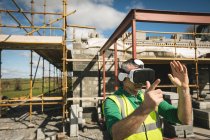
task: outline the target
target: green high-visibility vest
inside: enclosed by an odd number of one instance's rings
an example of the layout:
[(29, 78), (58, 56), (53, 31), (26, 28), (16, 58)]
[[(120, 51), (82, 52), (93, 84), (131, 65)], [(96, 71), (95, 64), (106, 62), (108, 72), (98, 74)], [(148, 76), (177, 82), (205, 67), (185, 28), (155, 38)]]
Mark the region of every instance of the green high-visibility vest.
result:
[[(157, 112), (156, 111), (152, 111), (148, 116), (144, 122), (145, 125), (141, 125), (136, 132), (136, 133), (126, 138), (126, 140), (147, 140), (148, 137), (148, 140), (161, 140), (163, 139), (161, 129), (161, 124), (159, 116)], [(114, 94), (108, 97), (108, 98), (112, 99), (117, 105), (119, 110), (120, 113), (121, 111), (122, 118), (124, 118), (128, 116), (130, 114), (135, 110), (132, 105), (128, 99), (125, 95), (116, 95)], [(144, 96), (142, 93), (141, 96), (142, 100), (144, 100)]]

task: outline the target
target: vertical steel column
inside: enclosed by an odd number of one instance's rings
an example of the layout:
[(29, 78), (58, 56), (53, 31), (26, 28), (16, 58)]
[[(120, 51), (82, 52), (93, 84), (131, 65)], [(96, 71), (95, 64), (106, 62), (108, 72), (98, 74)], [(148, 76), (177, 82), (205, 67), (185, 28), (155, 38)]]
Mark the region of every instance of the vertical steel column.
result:
[(48, 83), (49, 85), (49, 93), (48, 91), (50, 97), (51, 87), (50, 89), (51, 83), (50, 85), (51, 80), (50, 82), (51, 78), (51, 70), (50, 61), (49, 64), (49, 79), (48, 77), (49, 81)]
[[(33, 94), (32, 96), (33, 88), (32, 90), (33, 86), (32, 75), (33, 77), (32, 72), (33, 58), (33, 52), (31, 49), (31, 60), (30, 65), (31, 63), (30, 74), (30, 87), (29, 98), (32, 99), (32, 98)], [(34, 14), (33, 16), (34, 8), (34, 2), (35, 1), (31, 0), (31, 19), (32, 27), (35, 27), (33, 26), (34, 24)], [(31, 100), (30, 103), (30, 110), (29, 115), (30, 121), (31, 123), (32, 115), (33, 105), (31, 104)], [(30, 34), (30, 35), (34, 35), (32, 34), (34, 33)], [(31, 30), (33, 30), (32, 28)]]
[(98, 97), (102, 96), (101, 95), (101, 75), (100, 66), (101, 68), (100, 63), (100, 58), (99, 51), (97, 56), (98, 62)]
[[(33, 14), (34, 10), (34, 0), (31, 0), (31, 21), (32, 25), (30, 26), (34, 27), (34, 12)], [(33, 29), (32, 27), (31, 32)], [(30, 34), (33, 35), (33, 34), (34, 33)]]
[(125, 42), (126, 38), (125, 40), (126, 36), (124, 32), (123, 37), (123, 59), (126, 59), (125, 54), (126, 56), (125, 46)]
[(59, 81), (58, 76), (58, 68), (56, 68), (56, 81), (57, 89), (56, 87), (58, 94), (59, 92), (58, 87), (59, 89), (59, 84), (58, 79)]
[[(42, 97), (44, 97), (44, 91), (45, 81), (44, 76), (45, 72), (44, 61), (44, 57), (43, 60), (43, 67), (42, 71), (43, 69), (42, 74)], [(44, 112), (44, 108), (43, 99), (42, 102), (42, 114)]]
[(132, 56), (135, 60), (136, 58), (136, 21), (134, 18), (132, 21)]
[(196, 83), (197, 96), (197, 100), (200, 100), (199, 91), (200, 93), (199, 88), (199, 79), (198, 75), (199, 77), (198, 66), (197, 51), (196, 36), (196, 28), (194, 24), (194, 32), (193, 37), (194, 35), (194, 40), (195, 54), (195, 69)]
[(175, 54), (175, 59), (177, 56), (177, 51), (176, 44), (177, 34), (175, 34), (174, 37), (174, 42)]
[(118, 88), (118, 84), (117, 86), (118, 82), (118, 63), (117, 50), (117, 40), (114, 44), (114, 63), (115, 77), (115, 83), (114, 90), (117, 90)]
[(106, 73), (105, 60), (105, 52), (104, 50), (102, 55), (103, 59), (103, 100), (105, 100), (106, 94)]
[[(32, 87), (33, 89), (32, 84), (32, 75), (33, 77), (32, 72), (33, 58), (33, 52), (31, 49), (31, 53), (30, 57), (31, 55), (30, 69), (30, 87), (29, 98), (32, 99)], [(31, 117), (32, 113), (32, 105), (30, 100), (30, 114), (29, 112), (30, 117), (30, 121), (31, 123), (32, 115)]]
[(67, 11), (67, 1), (65, 0), (63, 0), (63, 29), (64, 33), (63, 37), (64, 35), (63, 39), (64, 37), (63, 42), (63, 76), (62, 85), (63, 101), (63, 120), (62, 118), (63, 126), (63, 132), (65, 132), (65, 126), (66, 110), (66, 102), (67, 86), (67, 60), (66, 62), (67, 56), (66, 42), (67, 34), (66, 29), (67, 23), (67, 19), (66, 15)]
[[(46, 23), (46, 0), (44, 0), (44, 26)], [(44, 29), (43, 34), (46, 35), (46, 29)]]
[(54, 67), (54, 79), (53, 77), (54, 81), (53, 79), (54, 85), (54, 89), (53, 90), (55, 94), (55, 65)]

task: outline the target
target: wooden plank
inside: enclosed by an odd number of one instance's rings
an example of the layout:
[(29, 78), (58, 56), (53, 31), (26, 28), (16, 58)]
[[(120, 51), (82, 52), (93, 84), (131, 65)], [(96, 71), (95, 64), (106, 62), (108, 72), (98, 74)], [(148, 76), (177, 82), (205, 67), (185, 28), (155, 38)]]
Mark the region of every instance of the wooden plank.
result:
[(15, 35), (0, 35), (0, 49), (4, 49), (25, 50), (45, 49), (62, 49), (62, 37), (60, 36), (33, 36)]

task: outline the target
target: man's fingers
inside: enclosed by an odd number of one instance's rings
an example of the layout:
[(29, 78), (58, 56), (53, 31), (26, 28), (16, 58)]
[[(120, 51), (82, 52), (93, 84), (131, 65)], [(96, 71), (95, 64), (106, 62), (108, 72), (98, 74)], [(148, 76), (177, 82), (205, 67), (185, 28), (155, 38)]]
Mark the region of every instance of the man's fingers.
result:
[(173, 62), (175, 71), (178, 72), (179, 72), (180, 69), (179, 66), (178, 62), (174, 61)]
[(182, 72), (183, 72), (183, 66), (178, 60), (177, 63), (179, 67), (179, 71)]
[(171, 69), (173, 74), (175, 74), (176, 73), (175, 68), (175, 64), (174, 66), (173, 62), (170, 62)]
[(160, 83), (160, 79), (158, 79), (147, 89), (148, 91), (155, 90), (155, 89), (158, 85)]
[(183, 67), (184, 73), (188, 73), (187, 70), (186, 66), (183, 64)]
[(146, 89), (150, 89), (149, 88), (151, 85), (149, 81), (146, 81)]
[(168, 74), (169, 79), (170, 79), (172, 82), (174, 78), (173, 77), (171, 74)]

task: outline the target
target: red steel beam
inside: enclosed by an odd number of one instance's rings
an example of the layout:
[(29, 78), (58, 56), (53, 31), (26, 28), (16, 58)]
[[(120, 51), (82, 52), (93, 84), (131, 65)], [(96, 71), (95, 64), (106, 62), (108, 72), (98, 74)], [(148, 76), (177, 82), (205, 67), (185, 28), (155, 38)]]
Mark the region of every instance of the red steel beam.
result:
[(114, 89), (117, 90), (118, 88), (117, 84), (118, 82), (118, 64), (117, 51), (117, 40), (114, 44), (114, 68), (115, 74), (114, 72), (115, 76), (115, 84)]
[(132, 20), (134, 19), (139, 22), (155, 22), (172, 23), (176, 23), (183, 24), (181, 23), (188, 24), (210, 24), (210, 13), (202, 13), (184, 12), (166, 11), (145, 10), (140, 9), (132, 9), (118, 27), (104, 45), (100, 50), (100, 55), (104, 54), (103, 53), (103, 51), (107, 50), (124, 32), (132, 26)]
[(103, 51), (103, 56), (102, 54), (103, 58), (103, 100), (105, 100), (106, 96), (106, 73), (105, 60), (105, 51)]
[(157, 22), (172, 23), (176, 23), (183, 24), (181, 23), (188, 24), (210, 24), (210, 13), (200, 13), (184, 12), (166, 11), (162, 11), (146, 10), (136, 9), (134, 10), (133, 11), (135, 16), (134, 16), (136, 20), (143, 22)]
[(133, 13), (134, 15), (134, 13), (130, 11), (129, 13), (121, 23), (111, 36), (108, 40), (100, 50), (100, 52), (99, 50), (101, 56), (103, 53), (103, 51), (107, 50), (119, 37), (121, 37), (124, 32), (130, 27), (131, 27), (131, 21), (134, 17)]
[(137, 45), (136, 40), (136, 20), (132, 20), (132, 56), (135, 60), (136, 58), (136, 43)]

